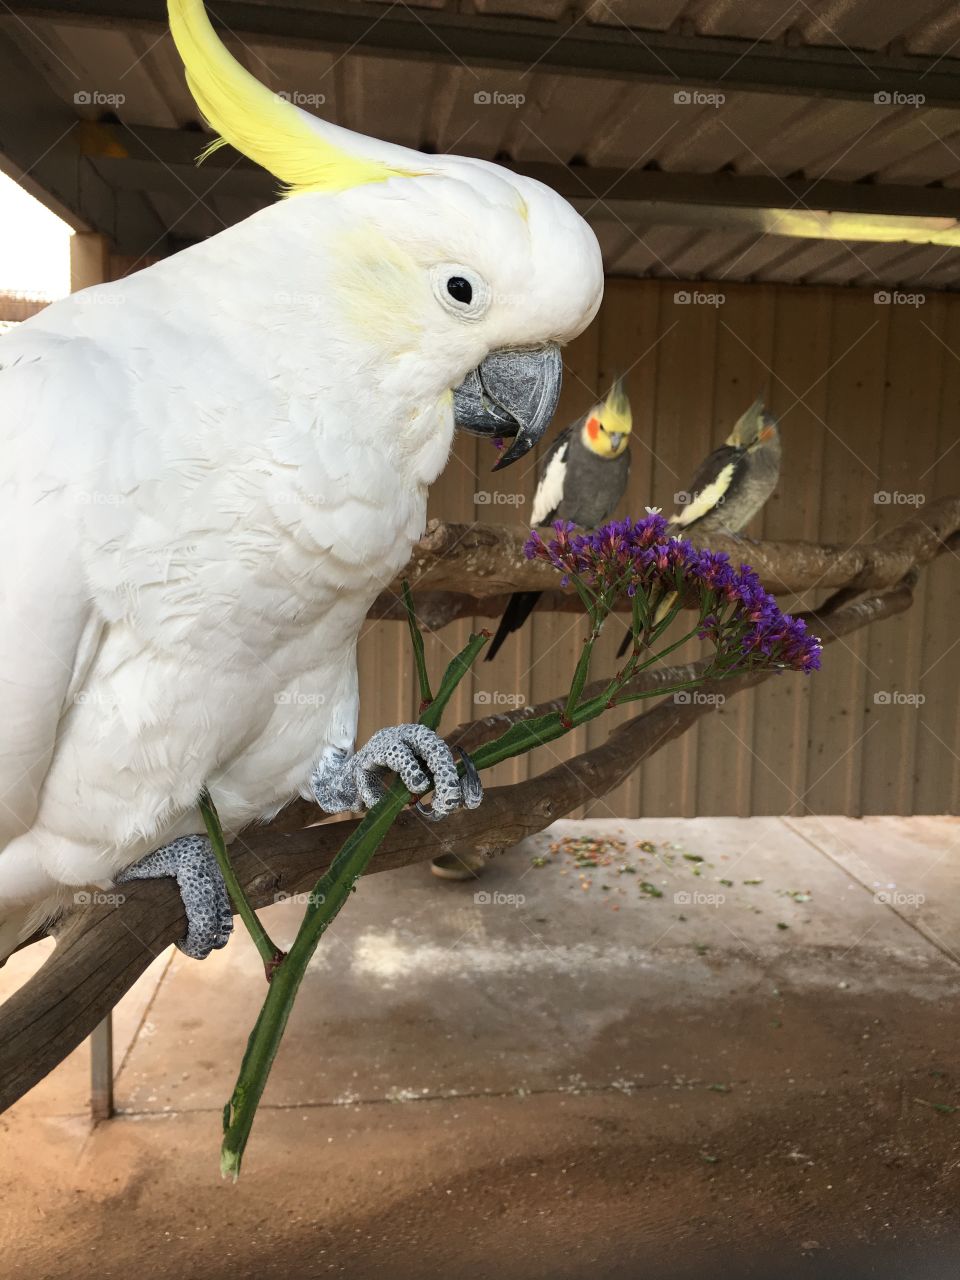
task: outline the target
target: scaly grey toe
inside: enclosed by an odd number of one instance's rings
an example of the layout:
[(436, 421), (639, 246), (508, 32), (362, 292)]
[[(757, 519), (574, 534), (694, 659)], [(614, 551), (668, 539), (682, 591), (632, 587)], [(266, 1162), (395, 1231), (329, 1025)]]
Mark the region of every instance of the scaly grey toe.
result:
[(188, 920), (188, 933), (176, 944), (181, 951), (192, 958), (203, 959), (213, 950), (225, 947), (233, 928), (233, 914), (227, 890), (210, 844), (206, 837), (191, 835), (180, 838), (148, 855), (116, 876), (116, 885), (138, 880), (171, 877), (176, 879)]
[(480, 804), (483, 794), (478, 772), (469, 757), (461, 751), (465, 773), (460, 777), (452, 751), (435, 731), (418, 724), (405, 724), (378, 731), (352, 758), (342, 752), (326, 751), (313, 776), (313, 792), (319, 804), (329, 812), (339, 812), (346, 808), (371, 807), (385, 794), (387, 774), (397, 773), (409, 791), (417, 796), (433, 789), (433, 802), (429, 808), (418, 804), (418, 811), (431, 820), (438, 820), (463, 807), (473, 808)]

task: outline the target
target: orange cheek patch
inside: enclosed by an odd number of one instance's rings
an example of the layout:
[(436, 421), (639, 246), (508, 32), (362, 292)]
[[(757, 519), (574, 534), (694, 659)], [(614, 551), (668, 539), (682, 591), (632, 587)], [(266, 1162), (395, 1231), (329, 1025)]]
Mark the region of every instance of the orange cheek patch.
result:
[(596, 440), (599, 434), (600, 428), (600, 424), (596, 418), (590, 418), (587, 424), (587, 433), (592, 440)]

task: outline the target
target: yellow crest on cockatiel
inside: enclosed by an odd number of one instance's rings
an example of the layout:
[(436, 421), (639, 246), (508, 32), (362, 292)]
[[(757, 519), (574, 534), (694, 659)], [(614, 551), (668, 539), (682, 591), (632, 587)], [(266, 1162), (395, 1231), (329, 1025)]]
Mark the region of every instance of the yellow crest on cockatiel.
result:
[(341, 191), (399, 176), (416, 176), (416, 171), (394, 166), (368, 156), (350, 153), (323, 135), (322, 124), (281, 96), (264, 86), (234, 58), (215, 33), (202, 0), (168, 0), (171, 31), (185, 67), (189, 87), (206, 121), (221, 137), (204, 150), (201, 159), (226, 142), (283, 182), (286, 194)]
[(591, 452), (605, 458), (616, 458), (623, 454), (629, 446), (629, 440), (632, 429), (632, 411), (622, 377), (617, 377), (604, 400), (594, 406), (585, 417), (581, 434), (581, 443)]
[(632, 429), (632, 414), (630, 402), (625, 389), (623, 376), (619, 376), (614, 381), (605, 400), (599, 408), (607, 431), (625, 434), (629, 434)]

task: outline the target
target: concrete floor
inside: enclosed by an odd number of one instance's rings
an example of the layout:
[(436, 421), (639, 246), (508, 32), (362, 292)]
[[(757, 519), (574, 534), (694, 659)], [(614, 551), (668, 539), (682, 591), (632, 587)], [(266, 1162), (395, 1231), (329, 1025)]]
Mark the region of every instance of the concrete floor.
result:
[[(159, 959), (116, 1012), (118, 1118), (92, 1129), (85, 1110), (89, 1055), (81, 1049), (0, 1121), (0, 1277), (253, 1276), (533, 1277), (702, 1275), (948, 1277), (960, 1275), (960, 1047), (960, 820), (804, 818), (562, 822), (493, 863), (476, 884), (438, 883), (422, 866), (367, 879), (318, 952), (290, 1026), (236, 1188), (217, 1176), (220, 1116), (262, 994), (262, 967), (241, 932), (222, 953), (199, 965), (173, 952)], [(277, 941), (291, 940), (301, 908), (288, 902), (265, 915)], [(0, 972), (2, 997), (38, 963), (24, 952)], [(570, 839), (603, 841), (600, 867), (578, 867)]]

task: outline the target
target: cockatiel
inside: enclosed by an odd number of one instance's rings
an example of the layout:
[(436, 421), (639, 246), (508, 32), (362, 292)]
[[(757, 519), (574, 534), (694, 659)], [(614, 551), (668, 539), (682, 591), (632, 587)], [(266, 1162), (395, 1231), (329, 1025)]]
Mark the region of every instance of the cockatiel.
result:
[[(545, 455), (531, 510), (531, 524), (543, 526), (561, 518), (590, 530), (609, 519), (626, 489), (630, 466), (629, 444), (632, 427), (631, 407), (621, 379), (617, 379), (605, 398), (560, 434)], [(486, 655), (487, 662), (493, 659), (508, 636), (521, 628), (540, 598), (540, 592), (517, 592), (512, 595)]]
[(232, 923), (227, 897), (203, 830), (196, 799), (207, 784), (228, 833), (273, 814), (299, 793), (333, 813), (373, 804), (393, 769), (416, 794), (434, 788), (433, 816), (480, 802), (480, 785), (468, 770), (462, 778), (442, 738), (417, 725), (382, 730), (354, 754), (358, 706), (356, 644), (369, 605), (405, 564), (425, 525), (427, 488), (446, 464), (455, 428), (516, 439), (500, 466), (536, 443), (556, 407), (561, 369), (559, 347), (590, 323), (604, 287), (599, 246), (587, 223), (552, 190), (491, 164), (462, 157), (427, 155), (360, 136), (315, 118), (256, 82), (219, 42), (200, 0), (169, 0), (171, 26), (195, 99), (212, 128), (283, 182), (290, 196), (215, 237), (122, 281), (72, 295), (26, 323), (0, 342), (1, 534), (0, 957), (86, 885), (176, 875), (190, 925), (181, 949), (197, 957), (226, 942)]
[[(760, 511), (774, 491), (779, 479), (781, 459), (781, 441), (776, 418), (765, 409), (762, 398), (758, 398), (738, 420), (724, 444), (711, 453), (698, 467), (691, 482), (685, 505), (671, 518), (670, 533), (680, 538), (695, 528), (700, 534), (723, 533), (739, 533)], [(657, 621), (666, 616), (676, 599), (675, 595), (664, 600), (657, 610)], [(629, 632), (621, 643), (617, 657), (624, 655), (632, 642)]]
[(758, 514), (776, 488), (780, 473), (781, 442), (776, 418), (765, 409), (762, 398), (758, 398), (737, 422), (724, 444), (709, 455), (698, 468), (691, 482), (687, 502), (671, 521), (672, 532), (684, 532), (695, 528), (701, 533), (738, 533)]

